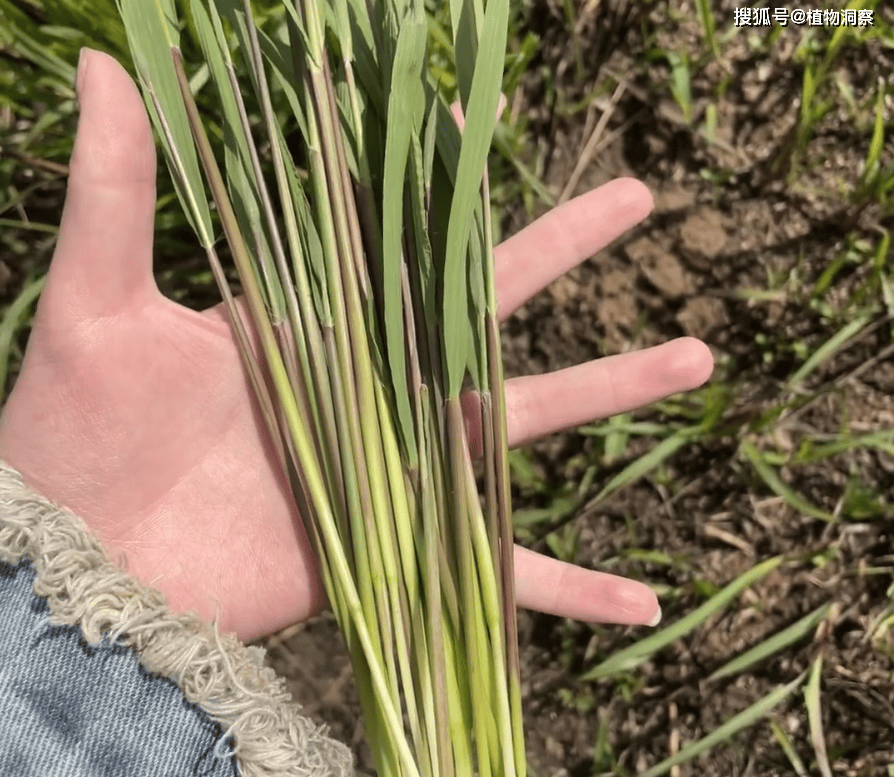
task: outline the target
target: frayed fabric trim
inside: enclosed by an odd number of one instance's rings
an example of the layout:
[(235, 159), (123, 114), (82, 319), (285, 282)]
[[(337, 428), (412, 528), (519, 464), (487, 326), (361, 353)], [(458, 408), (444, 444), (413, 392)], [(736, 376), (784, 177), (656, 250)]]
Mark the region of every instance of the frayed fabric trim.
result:
[(20, 474), (0, 460), (0, 560), (15, 565), (24, 558), (30, 559), (36, 574), (34, 593), (46, 599), (55, 622), (79, 627), (88, 643), (99, 644), (105, 637), (135, 650), (146, 669), (177, 682), (187, 700), (196, 704), (221, 724), (224, 734), (220, 743), (232, 742), (242, 777), (347, 777), (354, 772), (349, 748), (327, 736), (327, 730), (299, 713), (299, 705), (293, 702), (282, 678), (264, 664), (264, 649), (242, 645), (233, 635), (221, 635), (214, 626), (193, 615), (171, 613), (162, 594), (136, 580), (108, 560), (100, 544), (78, 518), (27, 488)]

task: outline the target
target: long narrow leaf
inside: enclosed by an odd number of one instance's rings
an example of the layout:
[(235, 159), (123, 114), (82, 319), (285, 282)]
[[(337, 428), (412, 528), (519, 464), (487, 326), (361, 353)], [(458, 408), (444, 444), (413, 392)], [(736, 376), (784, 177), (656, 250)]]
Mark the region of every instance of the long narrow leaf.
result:
[(613, 477), (609, 481), (588, 503), (588, 507), (594, 507), (603, 502), (612, 494), (629, 484), (638, 480), (669, 458), (692, 439), (692, 434), (697, 430), (693, 427), (679, 430), (669, 437), (663, 440), (645, 454), (634, 460)]
[(804, 690), (810, 736), (819, 769), (823, 777), (832, 777), (832, 771), (829, 763), (822, 721), (821, 694), (821, 684), (823, 660), (821, 654), (816, 657), (811, 666), (806, 686)]
[(802, 760), (798, 754), (789, 736), (776, 721), (770, 720), (770, 729), (791, 764), (794, 771), (797, 777), (808, 777), (808, 772)]
[(675, 766), (692, 760), (719, 744), (728, 741), (738, 733), (767, 715), (780, 704), (792, 695), (803, 682), (806, 672), (793, 681), (777, 689), (743, 711), (732, 717), (705, 737), (683, 748), (674, 756), (663, 761), (639, 775), (639, 777), (658, 777), (668, 772)]
[(752, 465), (765, 484), (775, 493), (781, 497), (790, 505), (804, 514), (826, 521), (834, 521), (834, 516), (810, 503), (784, 482), (773, 467), (767, 462), (759, 450), (750, 441), (744, 440), (739, 448), (744, 456)]
[(844, 326), (834, 335), (813, 352), (804, 363), (788, 380), (788, 386), (796, 387), (815, 371), (817, 367), (837, 352), (851, 339), (861, 332), (870, 323), (872, 315), (867, 314), (859, 316)]
[[(492, 140), (495, 116), (498, 108), (501, 86), (502, 65), (506, 44), (509, 6), (508, 0), (489, 0), (484, 14), (479, 51), (465, 114), (465, 122), (448, 227), (444, 273), (444, 330), (448, 333), (460, 330), (460, 322), (467, 314), (467, 252), (473, 215), (479, 195), (487, 155)], [(462, 383), (466, 361), (466, 339), (459, 337), (449, 337), (445, 344), (445, 366), (449, 396), (458, 396)]]
[(173, 0), (116, 0), (128, 34), (128, 40), (137, 69), (145, 89), (150, 91), (155, 99), (147, 101), (147, 108), (163, 142), (165, 152), (169, 159), (177, 158), (173, 168), (181, 174), (174, 176), (175, 187), (185, 212), (203, 247), (207, 248), (214, 244), (210, 210), (186, 113), (177, 85), (177, 78), (170, 56), (170, 49), (179, 45), (178, 24)]
[(407, 379), (403, 323), (404, 319), (401, 289), (402, 243), (405, 176), (410, 148), (410, 138), (415, 128), (417, 132), (421, 129), (425, 100), (420, 79), (425, 56), (426, 30), (424, 14), (420, 6), (414, 2), (400, 29), (392, 73), (388, 106), (388, 128), (385, 147), (384, 186), (382, 216), (382, 283), (387, 352), (402, 433), (405, 440), (410, 441), (411, 413), (406, 391)]
[(759, 662), (783, 650), (806, 636), (824, 619), (831, 608), (831, 604), (822, 606), (800, 619), (795, 623), (752, 648), (746, 651), (718, 669), (709, 676), (708, 680), (715, 680), (741, 672)]
[(757, 565), (741, 575), (695, 610), (677, 622), (615, 654), (584, 674), (580, 679), (586, 681), (607, 677), (619, 672), (629, 671), (640, 665), (661, 649), (683, 637), (705, 622), (710, 616), (720, 611), (731, 601), (754, 583), (779, 566), (785, 559), (781, 556), (776, 556)]
[(6, 384), (9, 357), (11, 344), (16, 332), (23, 324), (23, 320), (33, 304), (43, 290), (46, 280), (45, 275), (27, 283), (18, 295), (7, 308), (0, 323), (0, 392)]

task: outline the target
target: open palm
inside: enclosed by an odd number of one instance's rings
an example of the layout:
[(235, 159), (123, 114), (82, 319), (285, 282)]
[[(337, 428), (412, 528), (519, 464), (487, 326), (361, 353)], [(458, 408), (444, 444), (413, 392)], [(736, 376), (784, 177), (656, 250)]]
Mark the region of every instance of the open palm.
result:
[[(85, 51), (79, 76), (80, 120), (59, 239), (19, 379), (0, 420), (0, 456), (22, 473), (28, 485), (77, 514), (131, 573), (165, 593), (174, 610), (192, 610), (249, 640), (303, 618), (323, 607), (325, 599), (301, 523), (270, 448), (222, 308), (196, 313), (161, 296), (152, 275), (156, 161), (149, 124), (136, 88), (114, 59)], [(685, 338), (645, 351), (601, 360), (550, 375), (511, 380), (506, 389), (510, 442), (517, 444), (555, 430), (628, 409), (702, 383), (711, 371), (711, 355), (700, 341)], [(498, 248), (497, 272), (501, 311), (507, 315), (546, 284), (642, 219), (652, 207), (646, 188), (632, 180), (618, 180), (559, 208)], [(519, 604), (572, 618), (646, 624), (658, 613), (656, 598), (645, 585), (565, 564), (519, 549), (516, 566)]]

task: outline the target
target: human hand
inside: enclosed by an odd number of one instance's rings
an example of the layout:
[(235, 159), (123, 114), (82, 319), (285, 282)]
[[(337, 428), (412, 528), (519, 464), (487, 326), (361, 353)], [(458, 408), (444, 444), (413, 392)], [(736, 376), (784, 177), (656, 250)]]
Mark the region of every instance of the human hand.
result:
[[(58, 243), (38, 309), (21, 373), (0, 421), (0, 457), (17, 469), (32, 488), (78, 515), (131, 573), (165, 593), (172, 608), (218, 619), (221, 628), (249, 640), (309, 616), (326, 603), (302, 524), (270, 447), (222, 306), (198, 314), (160, 295), (152, 274), (156, 162), (150, 127), (139, 93), (123, 69), (105, 54), (84, 51), (78, 86), (81, 111)], [(703, 383), (711, 372), (711, 356), (702, 342), (685, 337), (648, 350), (603, 359), (552, 374), (509, 380), (506, 389), (510, 443), (516, 445), (556, 430), (628, 410)], [(558, 208), (496, 249), (500, 312), (506, 316), (537, 291), (637, 223), (652, 209), (651, 197), (640, 182), (617, 180)], [(517, 548), (517, 600), (522, 606), (581, 620), (637, 624), (650, 623), (660, 612), (654, 594), (644, 584), (572, 566)]]

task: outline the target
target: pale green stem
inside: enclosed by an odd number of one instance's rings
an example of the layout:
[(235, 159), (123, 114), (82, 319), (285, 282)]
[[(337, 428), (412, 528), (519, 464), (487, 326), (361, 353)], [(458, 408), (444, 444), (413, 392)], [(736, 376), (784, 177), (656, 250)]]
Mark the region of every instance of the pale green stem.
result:
[[(472, 704), (472, 718), (474, 727), (480, 777), (490, 777), (489, 740), (485, 710), (491, 702), (485, 677), (487, 656), (483, 654), (480, 638), (483, 628), (476, 603), (479, 597), (478, 582), (481, 560), (477, 558), (473, 542), (475, 529), (473, 517), (478, 498), (476, 492), (472, 505), (466, 480), (465, 461), (468, 457), (465, 435), (465, 425), (458, 396), (449, 398), (446, 408), (451, 482), (451, 502), (456, 542), (458, 583), (462, 604), (462, 637), (469, 668), (469, 687), (476, 697)], [(479, 695), (484, 690), (483, 699)]]
[[(353, 366), (351, 386), (346, 379), (343, 387), (349, 393), (348, 416), (362, 502), (362, 516), (367, 532), (366, 550), (370, 553), (370, 566), (376, 575), (384, 574), (387, 582), (390, 574), (396, 576), (391, 554), (394, 544), (378, 533), (385, 530), (389, 523), (390, 505), (386, 496), (387, 483), (381, 470), (382, 455), (375, 397), (372, 388), (373, 379), (365, 325), (362, 316), (356, 273), (357, 263), (363, 259), (353, 259), (354, 248), (361, 248), (351, 236), (360, 232), (349, 225), (350, 217), (346, 207), (349, 194), (343, 190), (343, 180), (338, 163), (340, 152), (338, 141), (341, 136), (333, 124), (338, 118), (332, 114), (331, 83), (325, 77), (325, 50), (321, 55), (324, 65), (322, 74), (311, 67), (309, 73), (321, 142), (321, 157), (333, 225), (336, 251), (331, 257), (338, 260), (338, 272), (332, 271), (331, 276), (340, 275), (342, 298), (334, 302), (333, 309), (339, 319), (344, 314), (346, 341), (351, 354), (341, 354), (346, 365), (348, 355)], [(392, 637), (398, 636), (391, 620), (396, 615), (387, 604), (388, 598), (383, 587), (375, 586), (374, 591), (383, 639), (383, 657), (388, 665), (395, 701), (399, 698)], [(358, 422), (361, 415), (367, 422), (365, 427)], [(415, 699), (407, 702), (415, 708)], [(317, 168), (318, 177), (323, 172)]]
[(445, 620), (444, 637), (444, 648), (445, 664), (452, 670), (446, 672), (447, 706), (449, 713), (449, 726), (455, 777), (474, 777), (475, 773), (470, 740), (471, 714), (470, 705), (464, 695), (470, 692), (470, 680), (467, 669), (467, 663), (460, 651), (458, 632)]
[(371, 678), (391, 741), (409, 777), (420, 777), (404, 734), (398, 709), (391, 701), (390, 694), (364, 617), (360, 600), (339, 541), (323, 481), (305, 420), (301, 418), (267, 315), (265, 306), (252, 271), (250, 257), (236, 223), (236, 218), (190, 90), (178, 49), (174, 48), (172, 54), (181, 93), (210, 187), (217, 203), (234, 259), (242, 277), (247, 300), (270, 371), (301, 466), (302, 477), (328, 551), (337, 586), (355, 623), (359, 640), (369, 665)]

